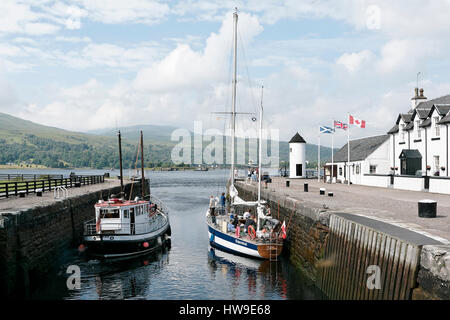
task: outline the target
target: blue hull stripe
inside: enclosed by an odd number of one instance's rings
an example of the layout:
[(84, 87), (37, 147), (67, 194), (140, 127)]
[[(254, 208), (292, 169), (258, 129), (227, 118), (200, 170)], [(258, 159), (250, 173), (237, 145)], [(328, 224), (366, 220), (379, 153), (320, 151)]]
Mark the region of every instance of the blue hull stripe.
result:
[[(223, 233), (215, 229), (208, 225), (209, 232), (216, 237), (220, 238), (226, 241), (254, 250), (258, 251), (258, 247), (254, 244), (241, 239), (238, 239)], [(246, 244), (241, 244), (244, 243)]]

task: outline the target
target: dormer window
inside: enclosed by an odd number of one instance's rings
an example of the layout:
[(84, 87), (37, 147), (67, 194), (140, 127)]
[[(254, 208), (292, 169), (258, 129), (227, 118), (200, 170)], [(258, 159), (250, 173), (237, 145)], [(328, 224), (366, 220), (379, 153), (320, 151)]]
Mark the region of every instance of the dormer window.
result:
[(405, 140), (405, 124), (401, 124), (401, 141), (404, 142)]
[(439, 121), (439, 117), (437, 116), (435, 117), (433, 117), (433, 122), (435, 130), (435, 137), (439, 137), (440, 135), (440, 127), (438, 123)]

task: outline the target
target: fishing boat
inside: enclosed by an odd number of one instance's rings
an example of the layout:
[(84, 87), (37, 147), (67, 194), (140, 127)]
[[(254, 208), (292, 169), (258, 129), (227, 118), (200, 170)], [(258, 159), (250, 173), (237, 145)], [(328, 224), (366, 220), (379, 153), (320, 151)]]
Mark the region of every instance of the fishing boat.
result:
[(100, 200), (94, 205), (95, 211), (95, 218), (85, 223), (84, 227), (83, 244), (89, 256), (108, 259), (121, 258), (126, 258), (149, 253), (167, 244), (170, 244), (171, 231), (169, 219), (169, 212), (167, 206), (160, 200), (154, 196), (146, 193), (146, 181), (144, 175), (143, 146), (143, 135), (142, 130), (140, 143), (141, 151), (141, 165), (142, 169), (141, 178), (141, 197), (135, 197), (133, 200), (129, 199), (125, 199), (123, 183), (123, 176), (121, 152), (121, 137), (118, 131), (119, 145), (121, 191), (119, 196), (113, 195), (107, 200)]
[[(235, 166), (235, 137), (236, 105), (237, 37), (237, 29), (238, 15), (236, 10), (233, 15), (234, 23), (234, 68), (232, 98), (231, 127), (231, 175), (228, 188), (229, 203), (228, 210), (222, 207), (218, 215), (209, 208), (206, 213), (209, 242), (212, 247), (235, 254), (254, 258), (274, 260), (281, 254), (283, 246), (283, 240), (286, 236), (284, 225), (270, 215), (264, 201), (261, 200), (261, 166), (262, 124), (263, 110), (261, 93), (261, 100), (259, 120), (259, 140), (258, 201), (245, 201), (239, 197), (238, 192), (234, 185), (236, 177)], [(252, 210), (256, 213), (256, 228), (252, 226), (245, 230), (245, 224), (244, 213)], [(233, 231), (231, 220), (237, 218), (238, 222)], [(211, 202), (215, 199), (211, 198)]]

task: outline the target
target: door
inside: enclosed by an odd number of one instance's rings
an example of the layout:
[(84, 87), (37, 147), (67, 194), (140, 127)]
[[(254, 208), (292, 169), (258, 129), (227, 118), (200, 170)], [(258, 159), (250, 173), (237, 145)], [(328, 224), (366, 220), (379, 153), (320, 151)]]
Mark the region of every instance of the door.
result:
[(302, 176), (302, 164), (297, 164), (296, 167), (296, 176)]
[(407, 175), (407, 160), (405, 159), (401, 159), (401, 175)]
[(130, 228), (131, 234), (135, 234), (135, 208), (131, 208), (130, 211)]

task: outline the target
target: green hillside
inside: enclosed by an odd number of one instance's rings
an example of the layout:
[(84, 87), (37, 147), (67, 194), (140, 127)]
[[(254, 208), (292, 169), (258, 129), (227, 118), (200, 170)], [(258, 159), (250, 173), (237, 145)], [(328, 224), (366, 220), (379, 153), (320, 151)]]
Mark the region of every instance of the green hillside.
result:
[[(74, 132), (42, 125), (5, 114), (0, 112), (0, 165), (9, 164), (31, 164), (57, 168), (73, 168), (88, 167), (101, 169), (106, 168), (119, 168), (116, 129), (104, 129), (92, 131), (88, 133)], [(135, 168), (137, 145), (139, 138), (139, 131), (143, 129), (144, 137), (144, 155), (146, 167), (174, 166), (171, 160), (171, 152), (174, 145), (178, 143), (170, 140), (171, 134), (176, 127), (149, 125), (120, 128), (122, 135), (122, 142), (123, 163), (125, 168)], [(317, 145), (306, 144), (306, 156), (310, 166), (314, 166), (317, 162)], [(280, 161), (288, 161), (289, 147), (287, 142), (280, 142), (279, 149)], [(321, 158), (324, 162), (331, 157), (331, 148), (321, 147)], [(245, 161), (249, 161), (247, 152)], [(192, 148), (191, 153), (193, 159), (194, 152)], [(204, 142), (204, 147), (208, 144)]]

